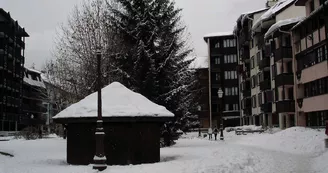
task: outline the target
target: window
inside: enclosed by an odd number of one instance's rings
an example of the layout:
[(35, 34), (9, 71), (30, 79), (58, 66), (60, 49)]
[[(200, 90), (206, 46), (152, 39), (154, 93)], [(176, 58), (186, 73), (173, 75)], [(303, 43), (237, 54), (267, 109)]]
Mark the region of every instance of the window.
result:
[(255, 66), (254, 61), (254, 56), (252, 56), (251, 59), (251, 68), (252, 70)]
[(215, 63), (216, 64), (220, 64), (220, 58), (219, 57), (215, 57), (214, 61), (215, 60), (214, 64)]
[(255, 108), (256, 106), (256, 96), (254, 96), (256, 95), (252, 96), (252, 107)]
[(323, 47), (319, 47), (321, 48), (318, 48), (316, 52), (317, 52), (317, 58), (316, 58), (318, 63), (322, 62), (323, 60)]
[(237, 72), (235, 71), (225, 71), (225, 79), (237, 79)]
[(271, 66), (272, 70), (272, 74), (271, 72), (272, 76), (272, 81), (274, 79), (277, 74), (276, 68), (276, 64), (275, 64)]
[(229, 111), (229, 104), (225, 104), (225, 110), (228, 111)]
[(260, 52), (258, 52), (257, 54), (257, 58), (256, 60), (257, 62), (256, 63), (258, 67), (259, 64), (261, 59)]
[(224, 40), (223, 42), (223, 46), (225, 47), (229, 46), (227, 44), (227, 40)]
[(258, 101), (259, 105), (263, 104), (262, 99), (262, 93), (259, 93), (258, 96)]
[(215, 80), (218, 81), (220, 80), (220, 74), (219, 73), (215, 73)]
[(215, 45), (214, 48), (219, 48), (220, 46), (219, 40)]
[(251, 78), (251, 82), (252, 88), (255, 88), (256, 84), (255, 79), (256, 76), (252, 76)]
[(233, 104), (233, 110), (239, 110), (238, 104)]
[(224, 47), (236, 47), (236, 40), (234, 39), (230, 39), (222, 41), (224, 42)]
[(326, 94), (328, 93), (328, 78), (326, 77), (304, 84), (304, 93), (305, 97), (311, 97), (319, 95)]
[(312, 0), (310, 3), (310, 12), (313, 12), (314, 10), (314, 0)]

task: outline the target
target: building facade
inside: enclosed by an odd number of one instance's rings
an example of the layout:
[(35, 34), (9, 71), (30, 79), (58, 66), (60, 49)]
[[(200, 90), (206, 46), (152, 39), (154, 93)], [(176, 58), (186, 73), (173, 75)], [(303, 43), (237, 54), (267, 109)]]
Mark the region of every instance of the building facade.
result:
[(240, 64), (238, 69), (240, 73), (240, 89), (242, 93), (241, 99), (242, 119), (242, 123), (246, 125), (252, 124), (272, 127), (273, 126), (278, 126), (281, 128), (297, 125), (295, 111), (293, 61), (292, 42), (290, 29), (298, 22), (300, 21), (302, 16), (305, 16), (305, 8), (294, 5), (295, 1), (280, 1), (268, 9), (262, 9), (252, 12), (242, 14), (237, 21), (237, 25), (235, 29), (235, 34), (238, 39), (238, 44)]
[(200, 95), (197, 101), (199, 104), (197, 110), (200, 124), (200, 128), (204, 128), (206, 129), (210, 127), (210, 120), (209, 101), (209, 85), (208, 62), (208, 58), (206, 57), (196, 57), (192, 63), (191, 62), (190, 68), (195, 70), (196, 71), (197, 79), (199, 83), (198, 84), (200, 91)]
[(23, 80), (24, 68), (23, 68), (25, 57), (24, 58), (25, 42), (25, 37), (29, 36), (21, 26), (19, 26), (18, 22), (11, 18), (10, 14), (6, 12), (0, 8), (0, 131), (16, 131), (21, 129), (22, 99), (22, 92)]
[[(209, 82), (209, 97), (210, 123), (211, 127), (219, 127), (222, 117), (223, 121), (223, 126), (226, 127), (236, 126), (240, 125), (239, 97), (237, 68), (238, 64), (237, 55), (237, 43), (235, 37), (232, 33), (215, 33), (204, 36), (204, 39), (208, 46), (208, 60), (209, 66), (208, 70)], [(218, 90), (221, 88), (224, 93), (222, 98), (220, 100), (218, 96)]]
[(293, 58), (295, 78), (294, 77), (295, 85), (294, 84), (295, 91), (294, 93), (295, 97), (295, 111), (297, 124), (303, 126), (324, 126), (328, 116), (328, 62), (327, 64), (328, 56), (327, 50), (328, 44), (328, 19), (327, 15), (328, 11), (328, 0), (297, 0), (295, 5), (305, 7), (306, 11), (306, 18), (293, 27), (292, 34), (294, 54), (294, 58)]
[(23, 102), (22, 107), (23, 109), (21, 117), (22, 124), (24, 127), (29, 126), (33, 126), (38, 127), (46, 124), (47, 118), (46, 114), (47, 112), (47, 106), (48, 105), (44, 104), (48, 102), (48, 96), (46, 88), (44, 83), (42, 79), (41, 78), (41, 74), (40, 72), (33, 69), (26, 68), (24, 69), (23, 88)]

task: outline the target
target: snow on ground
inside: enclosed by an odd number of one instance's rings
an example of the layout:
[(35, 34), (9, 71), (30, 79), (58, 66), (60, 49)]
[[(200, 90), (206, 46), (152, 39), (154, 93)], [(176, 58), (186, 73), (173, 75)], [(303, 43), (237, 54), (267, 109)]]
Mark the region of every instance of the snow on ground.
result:
[[(225, 141), (210, 141), (206, 138), (198, 138), (198, 132), (184, 134), (177, 142), (177, 144), (171, 147), (161, 149), (161, 162), (153, 164), (132, 165), (124, 166), (109, 166), (103, 173), (154, 173), (226, 173), (270, 173), (274, 172), (285, 173), (314, 173), (314, 170), (323, 173), (328, 171), (328, 164), (321, 159), (328, 160), (328, 153), (321, 149), (321, 141), (324, 137), (324, 132), (305, 128), (295, 127), (272, 134), (266, 133), (262, 134), (236, 135), (233, 132), (225, 133)], [(92, 170), (92, 165), (82, 166), (74, 166), (66, 164), (66, 140), (53, 136), (51, 138), (27, 141), (22, 139), (6, 141), (0, 141), (0, 151), (7, 151), (14, 155), (14, 157), (0, 155), (0, 173), (39, 173), (43, 172), (52, 173), (94, 173), (98, 171)], [(318, 153), (320, 150), (323, 154), (316, 158), (308, 153)], [(300, 151), (302, 150), (308, 150), (308, 152)]]
[(294, 127), (275, 133), (271, 135), (266, 134), (248, 135), (240, 140), (236, 142), (244, 145), (249, 145), (267, 149), (279, 151), (287, 152), (295, 154), (303, 154), (318, 155), (324, 151), (325, 151), (324, 140), (326, 136), (323, 130), (317, 130), (301, 127)]

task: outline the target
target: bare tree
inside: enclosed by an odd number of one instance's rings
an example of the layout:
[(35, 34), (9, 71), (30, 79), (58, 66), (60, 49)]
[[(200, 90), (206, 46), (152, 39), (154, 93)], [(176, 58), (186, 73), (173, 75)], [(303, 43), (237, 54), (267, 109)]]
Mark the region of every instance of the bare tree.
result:
[(112, 80), (118, 80), (114, 72), (120, 69), (115, 68), (112, 60), (118, 52), (117, 49), (117, 42), (108, 25), (108, 10), (107, 6), (110, 1), (96, 0), (91, 0), (93, 1), (84, 2), (81, 7), (76, 7), (68, 18), (67, 25), (63, 25), (59, 30), (55, 49), (53, 53), (57, 60), (48, 62), (45, 67), (45, 71), (51, 73), (51, 77), (50, 82), (57, 86), (59, 86), (63, 89), (72, 93), (81, 98), (95, 91), (96, 77), (96, 63), (95, 52), (98, 47), (102, 50), (103, 57), (102, 61), (103, 83), (107, 84)]

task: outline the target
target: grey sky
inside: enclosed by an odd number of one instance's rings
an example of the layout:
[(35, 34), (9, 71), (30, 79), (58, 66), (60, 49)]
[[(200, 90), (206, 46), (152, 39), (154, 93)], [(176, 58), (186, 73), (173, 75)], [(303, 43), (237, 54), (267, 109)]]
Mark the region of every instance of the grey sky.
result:
[[(29, 67), (33, 63), (35, 63), (37, 70), (41, 68), (45, 61), (52, 58), (51, 51), (54, 46), (54, 39), (56, 35), (56, 30), (60, 25), (62, 23), (66, 22), (68, 16), (76, 4), (77, 6), (84, 0), (0, 0), (0, 8), (10, 12), (12, 17), (19, 22), (20, 25), (23, 26), (30, 36), (26, 41), (26, 66)], [(232, 30), (238, 17), (241, 13), (262, 8), (265, 6), (266, 0), (175, 0), (178, 7), (183, 8), (182, 14), (184, 22), (187, 26), (188, 30), (191, 35), (191, 45), (195, 50), (195, 54), (198, 56), (206, 56), (207, 54), (206, 44), (203, 40), (203, 36), (208, 33), (226, 31)]]

